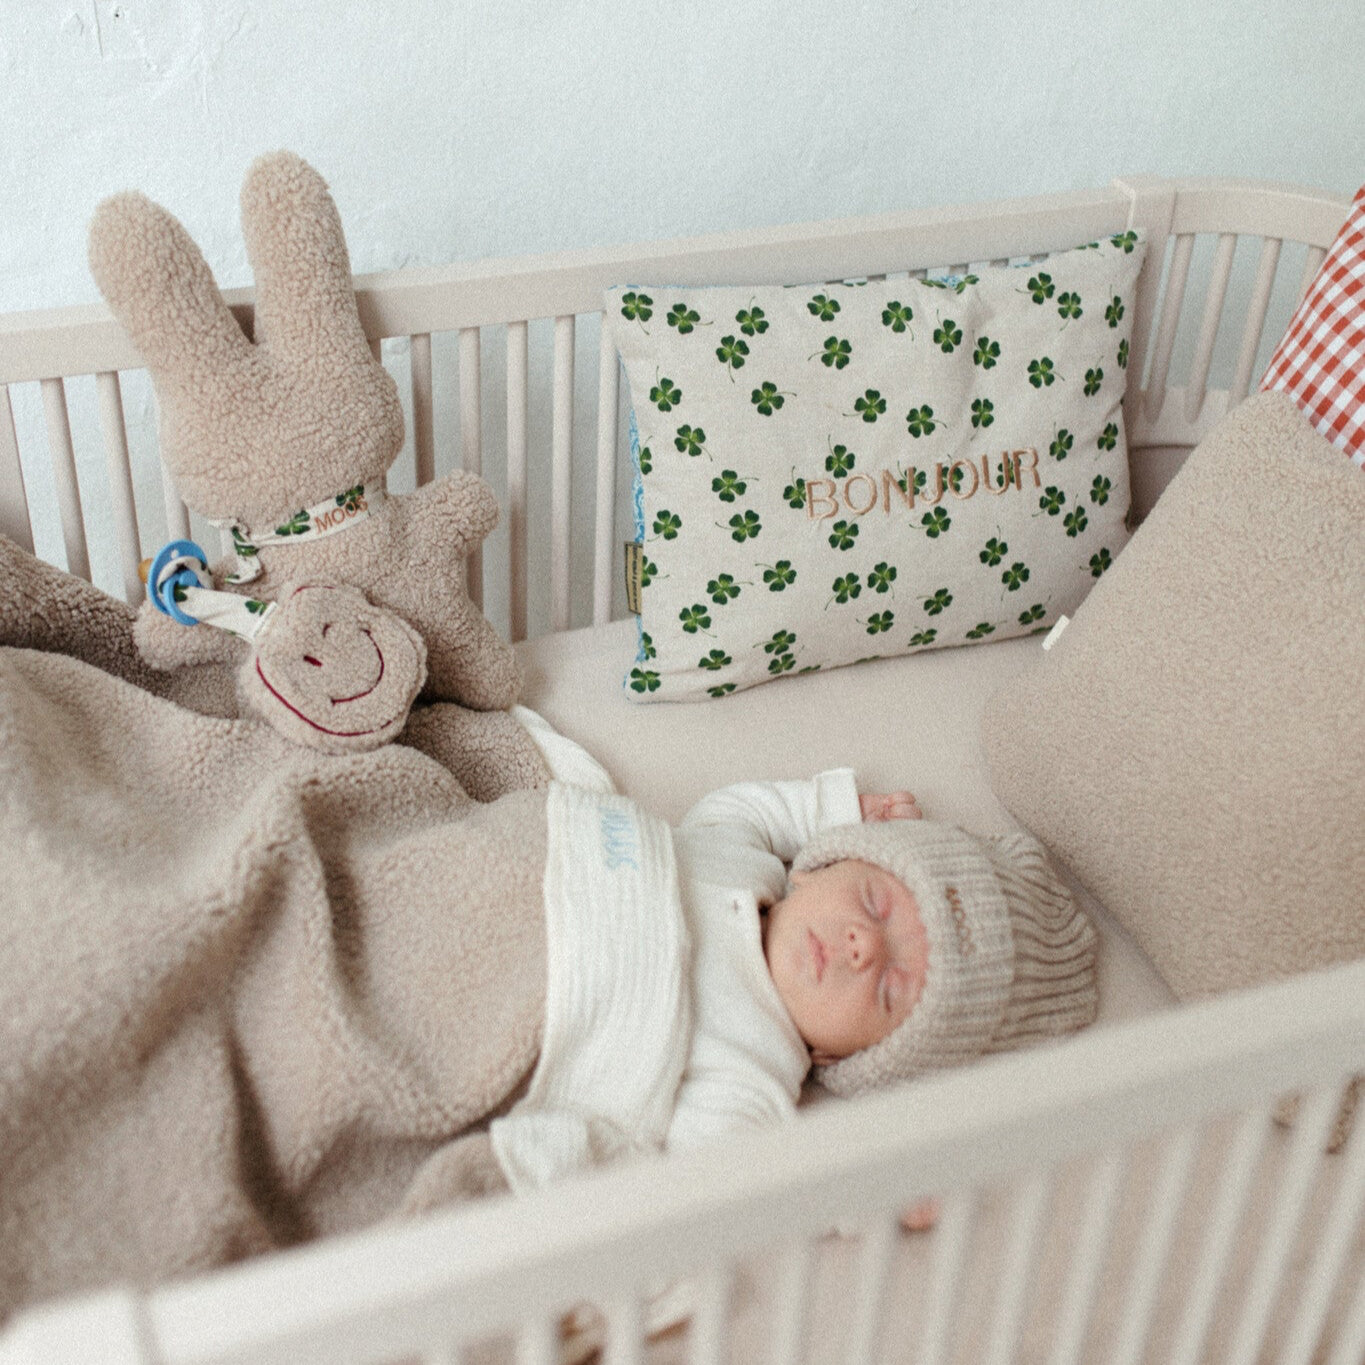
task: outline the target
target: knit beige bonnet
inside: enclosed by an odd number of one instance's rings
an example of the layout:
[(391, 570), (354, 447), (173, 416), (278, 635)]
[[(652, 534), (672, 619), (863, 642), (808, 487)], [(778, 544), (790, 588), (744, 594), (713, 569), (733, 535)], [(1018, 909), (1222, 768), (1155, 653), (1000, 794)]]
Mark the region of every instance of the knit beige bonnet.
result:
[(841, 1097), (963, 1063), (984, 1053), (1026, 1045), (1088, 1025), (1096, 1015), (1096, 931), (1049, 864), (1043, 846), (1026, 834), (978, 838), (953, 826), (925, 820), (837, 826), (823, 834), (800, 852), (792, 871), (812, 870), (843, 859), (860, 859), (881, 867), (901, 880), (915, 897), (927, 939), (928, 963), (922, 994), (907, 1019), (882, 1041), (818, 1070), (817, 1079)]

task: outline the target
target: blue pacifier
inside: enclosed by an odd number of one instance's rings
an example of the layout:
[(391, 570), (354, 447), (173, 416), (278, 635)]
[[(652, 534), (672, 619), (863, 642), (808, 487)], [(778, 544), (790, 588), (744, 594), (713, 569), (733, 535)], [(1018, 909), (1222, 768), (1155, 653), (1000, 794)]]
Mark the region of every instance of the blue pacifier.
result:
[(148, 594), (154, 606), (159, 610), (181, 624), (191, 626), (199, 624), (197, 619), (185, 613), (176, 602), (174, 593), (178, 586), (183, 589), (205, 587), (204, 577), (194, 568), (195, 563), (202, 570), (207, 571), (207, 560), (204, 551), (193, 541), (181, 539), (169, 542), (153, 558), (147, 579)]

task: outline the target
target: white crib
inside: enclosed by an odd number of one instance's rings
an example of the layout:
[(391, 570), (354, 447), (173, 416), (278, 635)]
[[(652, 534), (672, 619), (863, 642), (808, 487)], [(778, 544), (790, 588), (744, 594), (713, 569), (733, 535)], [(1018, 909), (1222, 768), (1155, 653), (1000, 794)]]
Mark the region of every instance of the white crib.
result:
[[(255, 1362), (552, 1361), (602, 1345), (607, 1360), (1134, 1362), (1365, 1362), (1365, 1122), (1338, 1155), (1322, 1155), (1348, 1077), (1365, 1071), (1365, 962), (1189, 1007), (1160, 1009), (1160, 993), (1053, 1050), (1001, 1057), (896, 1093), (810, 1107), (795, 1124), (701, 1158), (646, 1162), (597, 1173), (523, 1200), (496, 1200), (138, 1292), (122, 1289), (30, 1310), (0, 1335), (0, 1361)], [(601, 756), (626, 790), (674, 815), (690, 803), (698, 745), (722, 755), (729, 725), (744, 716), (749, 757), (763, 744), (763, 720), (824, 684), (818, 678), (784, 680), (720, 707), (637, 707), (603, 717), (599, 691), (624, 670), (629, 639), (615, 545), (624, 538), (627, 479), (616, 356), (598, 342), (602, 288), (624, 282), (793, 282), (934, 271), (1029, 257), (1136, 226), (1152, 244), (1140, 284), (1126, 416), (1137, 512), (1150, 507), (1184, 455), (1249, 390), (1346, 211), (1343, 196), (1237, 181), (1132, 179), (1061, 196), (787, 227), (608, 250), (385, 273), (356, 280), (362, 318), (382, 358), (410, 380), (410, 461), (391, 484), (424, 483), (457, 462), (486, 474), (504, 500), (504, 525), (471, 567), (472, 589), (523, 654), (529, 702)], [(156, 462), (139, 359), (102, 306), (0, 318), (0, 532), (133, 601), (143, 593), (136, 565), (164, 539), (197, 530)], [(964, 714), (1035, 645), (1024, 639), (867, 666), (970, 692)], [(932, 1233), (903, 1234), (898, 1214), (921, 1195), (941, 1196), (943, 1213)], [(643, 752), (666, 734), (694, 768)], [(1303, 1096), (1292, 1128), (1273, 1121), (1278, 1100)], [(249, 324), (250, 296), (228, 297)]]

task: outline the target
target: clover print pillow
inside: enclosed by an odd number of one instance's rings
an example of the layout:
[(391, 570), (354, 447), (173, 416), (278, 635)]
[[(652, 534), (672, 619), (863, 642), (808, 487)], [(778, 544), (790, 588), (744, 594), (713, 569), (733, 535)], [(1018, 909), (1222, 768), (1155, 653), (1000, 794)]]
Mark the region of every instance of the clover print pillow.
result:
[(1125, 543), (1129, 487), (1122, 414), (1134, 290), (1144, 247), (1130, 232), (1023, 267), (994, 267), (959, 278), (797, 286), (684, 288), (639, 285), (608, 290), (604, 305), (631, 392), (640, 616), (640, 651), (625, 680), (629, 695), (644, 700), (713, 698), (790, 673), (1040, 630), (1075, 608)]

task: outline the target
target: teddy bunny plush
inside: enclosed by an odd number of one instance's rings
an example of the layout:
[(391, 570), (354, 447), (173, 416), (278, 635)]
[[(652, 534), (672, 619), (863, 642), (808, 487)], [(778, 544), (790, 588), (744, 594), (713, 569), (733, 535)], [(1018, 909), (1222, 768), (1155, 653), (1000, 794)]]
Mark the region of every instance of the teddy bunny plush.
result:
[[(532, 741), (507, 711), (521, 687), (516, 657), (467, 595), (465, 559), (497, 522), (497, 501), (482, 478), (459, 470), (408, 495), (388, 495), (383, 481), (403, 442), (403, 416), (395, 384), (372, 352), (360, 323), (340, 218), (321, 175), (292, 152), (276, 152), (251, 165), (241, 192), (242, 226), (256, 285), (253, 336), (248, 336), (225, 303), (198, 248), (174, 216), (135, 191), (116, 195), (98, 207), (88, 234), (90, 267), (101, 292), (146, 361), (159, 403), (162, 455), (180, 495), (194, 512), (231, 533), (236, 553), (199, 578), (204, 589), (279, 606), (278, 620), (257, 644), (230, 630), (188, 627), (158, 604), (145, 602), (133, 630), (138, 652), (154, 670), (230, 668), (239, 675), (238, 702), (305, 743), (344, 750), (316, 721), (338, 698), (323, 676), (335, 664), (351, 677), (393, 666), (409, 693), (442, 705), (415, 708), (403, 727), (389, 719), (360, 742), (379, 743), (397, 733), (469, 778), (471, 762), (492, 772), (474, 783), (486, 792), (542, 782), (545, 770)], [(373, 655), (380, 625), (391, 654)], [(337, 646), (345, 622), (347, 644), (324, 658), (321, 645)], [(385, 708), (399, 703), (403, 689), (388, 687)], [(270, 673), (292, 685), (271, 690)], [(301, 588), (332, 589), (301, 599)]]

